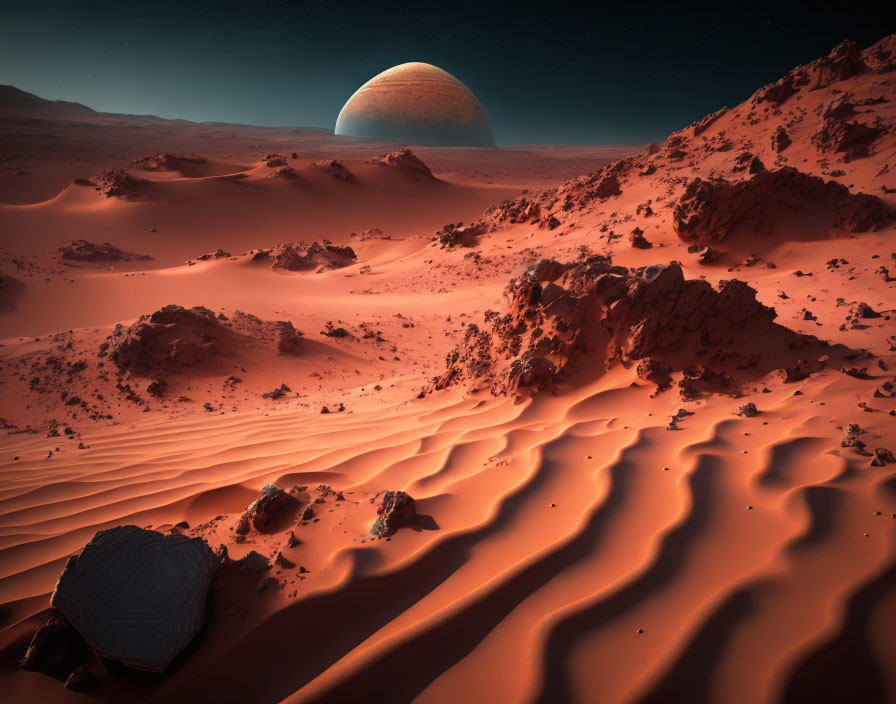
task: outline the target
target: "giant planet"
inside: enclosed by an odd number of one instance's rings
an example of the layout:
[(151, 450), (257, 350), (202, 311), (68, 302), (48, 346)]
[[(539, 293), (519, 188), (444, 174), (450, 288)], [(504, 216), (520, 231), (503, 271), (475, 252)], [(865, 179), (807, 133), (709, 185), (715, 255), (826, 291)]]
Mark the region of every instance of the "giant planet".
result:
[(359, 88), (349, 99), (341, 110), (336, 123), (335, 135), (401, 140), (410, 143), (435, 146), (496, 146), (485, 109), (470, 89), (449, 73), (433, 65), (419, 62), (411, 62), (398, 65), (375, 76)]

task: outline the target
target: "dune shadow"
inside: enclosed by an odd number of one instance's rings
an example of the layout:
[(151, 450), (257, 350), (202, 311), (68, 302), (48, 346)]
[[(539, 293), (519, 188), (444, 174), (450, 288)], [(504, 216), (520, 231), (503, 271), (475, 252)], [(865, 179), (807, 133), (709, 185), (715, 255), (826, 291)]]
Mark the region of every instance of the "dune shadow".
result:
[[(501, 503), (494, 518), (485, 526), (446, 538), (415, 562), (394, 572), (350, 580), (341, 590), (316, 596), (283, 609), (254, 630), (221, 659), (214, 682), (202, 681), (202, 698), (248, 698), (256, 702), (276, 702), (296, 692), (348, 652), (434, 590), (467, 562), (475, 545), (506, 529), (556, 468), (555, 463), (545, 460), (539, 470), (522, 488)], [(449, 619), (435, 620), (419, 633), (378, 651), (356, 672), (351, 673), (313, 701), (361, 701), (372, 692), (388, 692), (390, 702), (410, 702), (445, 671), (472, 651), (516, 606), (570, 565), (577, 563), (599, 543), (611, 518), (622, 511), (631, 493), (631, 483), (639, 468), (634, 461), (623, 459), (609, 469), (613, 476), (611, 492), (592, 517), (588, 526), (576, 538), (511, 577), (495, 589), (482, 594)], [(184, 698), (200, 695), (196, 681), (184, 681), (182, 689), (171, 693)], [(327, 633), (327, 637), (315, 641), (313, 649), (302, 646), (302, 637), (309, 632)], [(254, 664), (253, 678), (245, 678), (245, 666), (250, 661)]]
[(24, 293), (26, 287), (22, 281), (16, 278), (6, 275), (2, 275), (3, 284), (0, 288), (0, 314), (14, 313), (18, 307), (18, 302)]
[(541, 689), (535, 701), (543, 703), (568, 702), (574, 701), (567, 670), (572, 653), (584, 638), (626, 615), (652, 596), (662, 591), (680, 571), (695, 540), (704, 533), (713, 510), (713, 501), (718, 475), (721, 471), (721, 459), (711, 455), (702, 455), (688, 481), (692, 500), (691, 509), (686, 519), (663, 539), (657, 555), (647, 571), (627, 586), (592, 605), (569, 616), (555, 627), (549, 636), (544, 651), (544, 676)]
[(806, 656), (794, 668), (783, 690), (780, 701), (789, 704), (840, 704), (846, 702), (862, 702), (866, 704), (886, 704), (896, 701), (896, 691), (887, 691), (887, 680), (881, 668), (893, 669), (892, 659), (887, 663), (878, 656), (891, 659), (893, 652), (875, 653), (872, 649), (872, 622), (886, 602), (892, 602), (896, 589), (896, 561), (892, 561), (884, 571), (854, 592), (848, 601), (842, 626), (834, 636)]
[(725, 654), (725, 647), (738, 626), (746, 622), (755, 611), (755, 599), (751, 589), (741, 589), (732, 594), (702, 625), (698, 632), (690, 641), (683, 652), (669, 669), (667, 675), (645, 696), (639, 700), (639, 704), (665, 704), (671, 702), (687, 702), (691, 704), (709, 704), (712, 700), (711, 692), (712, 676)]
[(416, 525), (418, 530), (432, 531), (433, 530), (440, 530), (440, 526), (431, 515), (421, 514), (418, 513), (416, 517)]

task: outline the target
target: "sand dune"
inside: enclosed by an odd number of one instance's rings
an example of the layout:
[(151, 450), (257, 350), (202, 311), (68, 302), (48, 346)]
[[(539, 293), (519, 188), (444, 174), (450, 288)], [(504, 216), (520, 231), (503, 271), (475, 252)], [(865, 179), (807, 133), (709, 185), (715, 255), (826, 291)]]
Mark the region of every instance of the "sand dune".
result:
[[(564, 181), (582, 157), (544, 148), (474, 160), (465, 150), (416, 150), (435, 177), (368, 161), (389, 150), (358, 141), (342, 147), (317, 135), (302, 140), (271, 130), (262, 152), (210, 149), (212, 126), (166, 124), (157, 151), (207, 158), (141, 168), (129, 145), (125, 162), (104, 152), (122, 136), (114, 124), (95, 123), (109, 139), (85, 162), (147, 180), (130, 198), (106, 198), (91, 186), (72, 184), (50, 194), (52, 163), (38, 201), (27, 203), (22, 190), (0, 207), (5, 285), (0, 296), (0, 416), (0, 682), (9, 701), (71, 699), (58, 680), (17, 666), (37, 627), (46, 622), (51, 592), (65, 564), (98, 530), (128, 524), (203, 538), (237, 560), (251, 552), (287, 559), (262, 574), (222, 570), (213, 586), (207, 620), (196, 642), (164, 678), (105, 671), (92, 655), (84, 661), (95, 677), (88, 694), (100, 701), (340, 702), (357, 700), (551, 702), (888, 702), (896, 700), (892, 635), (896, 622), (896, 466), (877, 448), (896, 450), (896, 266), (892, 164), (896, 150), (896, 39), (860, 52), (847, 44), (729, 109), (613, 162), (595, 147), (587, 175)], [(314, 514), (237, 536), (242, 511), (270, 484), (293, 488)], [(290, 272), (254, 255), (264, 246), (326, 240), (351, 247), (356, 259)], [(416, 501), (417, 523), (381, 541), (369, 533), (385, 490), (406, 490)], [(153, 256), (153, 260), (64, 262), (59, 244), (81, 238)], [(205, 307), (188, 322), (158, 317), (160, 341), (127, 358), (121, 347), (168, 304)], [(691, 292), (665, 307), (650, 298), (650, 284), (676, 260)], [(841, 148), (839, 119), (875, 126), (880, 132)], [(670, 389), (662, 390), (643, 370), (645, 354), (668, 369)], [(341, 162), (353, 178), (333, 178), (331, 159)], [(689, 329), (710, 301), (721, 310)], [(719, 389), (695, 383), (724, 376)]]

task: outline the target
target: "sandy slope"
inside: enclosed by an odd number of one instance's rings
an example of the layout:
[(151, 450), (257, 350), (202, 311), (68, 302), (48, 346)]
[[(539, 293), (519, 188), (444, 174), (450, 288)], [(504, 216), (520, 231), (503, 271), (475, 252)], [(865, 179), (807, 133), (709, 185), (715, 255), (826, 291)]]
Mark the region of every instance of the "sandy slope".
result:
[[(187, 147), (199, 127), (169, 125), (170, 150), (208, 153), (206, 172), (133, 174), (152, 179), (145, 194), (133, 200), (105, 199), (88, 187), (72, 186), (42, 202), (1, 206), (5, 240), (0, 397), (8, 432), (0, 442), (0, 684), (13, 701), (72, 699), (55, 679), (17, 668), (63, 565), (98, 529), (127, 523), (167, 530), (179, 522), (237, 558), (253, 549), (271, 557), (281, 550), (298, 567), (273, 569), (278, 584), (260, 592), (256, 574), (218, 580), (207, 626), (187, 658), (164, 680), (103, 674), (89, 693), (101, 701), (358, 701), (843, 702), (896, 700), (892, 634), (896, 624), (896, 469), (840, 444), (850, 423), (860, 424), (867, 448), (896, 448), (895, 284), (879, 267), (896, 274), (893, 220), (874, 230), (846, 232), (819, 203), (760, 203), (714, 245), (726, 254), (704, 265), (675, 231), (675, 207), (693, 177), (747, 180), (736, 159), (747, 150), (769, 169), (789, 165), (877, 197), (896, 210), (890, 164), (896, 156), (896, 73), (869, 69), (814, 89), (805, 84), (777, 107), (754, 97), (700, 129), (690, 126), (660, 146), (617, 163), (620, 194), (594, 198), (588, 178), (560, 184), (564, 152), (497, 153), (485, 163), (459, 151), (424, 157), (441, 182), (362, 162), (375, 151), (335, 153), (358, 178), (349, 185), (309, 167), (319, 145), (290, 161), (300, 178), (281, 182), (255, 157)], [(685, 403), (674, 389), (659, 394), (623, 364), (604, 370), (602, 349), (591, 350), (547, 392), (496, 397), (471, 382), (415, 398), (426, 382), (445, 369), (445, 357), (487, 310), (505, 310), (504, 285), (544, 257), (573, 261), (584, 248), (629, 268), (679, 260), (687, 278), (747, 280), (784, 328), (831, 343), (786, 349), (779, 334), (755, 341), (763, 360), (736, 397), (713, 393)], [(261, 339), (235, 344), (199, 367), (122, 373), (96, 352), (115, 328), (170, 303), (288, 321), (305, 333), (299, 352), (285, 356)], [(355, 248), (357, 262), (335, 270), (288, 273), (242, 255), (185, 265), (183, 261), (225, 245), (234, 254), (280, 242), (327, 237)], [(245, 506), (269, 483), (306, 486), (318, 520), (236, 542), (232, 529)], [(886, 127), (866, 156), (849, 160), (812, 142), (827, 103), (847, 92), (865, 120)], [(514, 205), (486, 213), (474, 246), (441, 247), (435, 232), (447, 222), (475, 220), (484, 205), (552, 181), (551, 189), (521, 196), (541, 207), (541, 217), (513, 224), (501, 219)], [(402, 529), (387, 542), (370, 538), (374, 497), (385, 489), (404, 489), (418, 500), (419, 530)], [(65, 264), (53, 250), (86, 230), (153, 261)], [(779, 373), (801, 350), (817, 359), (810, 377), (787, 384)], [(47, 376), (51, 355), (84, 368)], [(145, 392), (157, 374), (171, 385), (160, 399)], [(260, 396), (283, 381), (293, 392), (278, 401)], [(638, 226), (653, 247), (632, 248), (628, 234)], [(784, 124), (793, 143), (779, 152), (772, 137)], [(679, 407), (692, 411), (674, 432), (665, 428)], [(348, 337), (323, 336), (328, 321), (346, 327)], [(760, 415), (740, 418), (733, 409), (754, 401)], [(58, 389), (84, 397), (86, 406), (68, 405)], [(139, 393), (135, 402), (115, 388), (124, 381)], [(867, 368), (867, 379), (845, 374), (840, 366)], [(855, 319), (862, 301), (881, 316)], [(814, 80), (831, 69), (824, 63), (809, 70)], [(339, 502), (319, 484), (345, 493)], [(348, 237), (375, 226), (383, 233)], [(291, 529), (300, 543), (285, 547)]]

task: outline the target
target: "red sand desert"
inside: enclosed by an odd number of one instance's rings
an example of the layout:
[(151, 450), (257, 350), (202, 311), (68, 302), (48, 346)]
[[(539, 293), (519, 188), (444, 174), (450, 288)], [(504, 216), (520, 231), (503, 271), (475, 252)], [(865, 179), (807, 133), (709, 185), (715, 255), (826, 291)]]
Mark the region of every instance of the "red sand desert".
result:
[[(214, 702), (894, 702), (896, 694), (896, 35), (862, 51), (849, 43), (654, 145), (633, 147), (444, 148), (336, 137), (323, 131), (203, 124), (100, 113), (3, 88), (0, 124), (0, 339), (0, 690), (5, 701)], [(61, 617), (49, 602), (64, 566), (98, 531), (129, 525), (204, 540), (218, 560), (200, 633), (162, 677), (103, 665), (94, 650), (45, 668), (55, 652), (28, 650), (37, 629)], [(416, 510), (378, 513), (387, 492), (406, 492)]]

